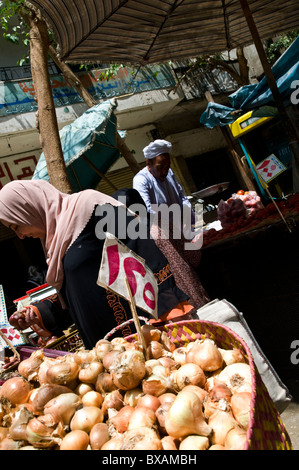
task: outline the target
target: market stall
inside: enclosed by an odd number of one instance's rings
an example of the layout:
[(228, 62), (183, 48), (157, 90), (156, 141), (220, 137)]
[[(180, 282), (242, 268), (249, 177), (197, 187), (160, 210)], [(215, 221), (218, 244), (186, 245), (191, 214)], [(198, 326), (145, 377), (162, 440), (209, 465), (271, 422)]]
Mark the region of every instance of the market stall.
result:
[[(198, 317), (204, 319), (167, 322), (163, 325), (155, 323), (156, 295), (154, 285), (156, 281), (148, 269), (144, 275), (144, 280), (134, 285), (135, 291), (142, 295), (132, 296), (132, 278), (124, 276), (122, 269), (125, 260), (135, 255), (125, 249), (111, 281), (112, 264), (102, 262), (98, 281), (129, 297), (137, 333), (128, 337), (101, 338), (90, 351), (80, 345), (72, 351), (54, 349), (23, 346), (19, 348), (20, 358), (14, 368), (1, 374), (0, 403), (0, 450), (38, 449), (59, 450), (143, 450), (147, 451), (226, 450), (291, 450), (292, 444), (277, 407), (285, 408), (289, 399), (284, 389), (273, 374), (265, 358), (261, 361), (257, 346), (239, 323), (237, 313), (225, 302), (213, 302), (198, 311)], [(141, 327), (134, 313), (135, 299), (137, 305), (145, 302), (154, 319)], [(238, 322), (241, 335), (224, 323), (229, 319), (230, 323)], [(115, 246), (116, 240), (108, 237), (105, 246)], [(150, 297), (144, 294), (150, 291), (154, 294)]]
[(201, 263), (198, 271), (201, 281), (212, 298), (224, 298), (236, 305), (243, 314), (259, 344), (279, 374), (284, 380), (296, 377), (297, 365), (292, 359), (292, 344), (295, 339), (298, 328), (298, 302), (299, 298), (298, 257), (299, 195), (295, 194), (277, 203), (281, 214), (277, 210), (276, 206), (272, 203), (257, 211), (252, 216), (236, 218), (220, 230), (212, 229), (205, 232)]

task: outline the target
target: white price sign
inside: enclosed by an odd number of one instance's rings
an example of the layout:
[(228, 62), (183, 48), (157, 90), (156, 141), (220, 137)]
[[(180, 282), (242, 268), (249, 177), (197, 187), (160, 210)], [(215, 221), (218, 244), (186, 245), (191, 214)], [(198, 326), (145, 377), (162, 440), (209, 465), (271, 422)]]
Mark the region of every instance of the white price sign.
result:
[(135, 305), (152, 315), (156, 320), (158, 317), (157, 309), (158, 295), (158, 287), (156, 279), (153, 273), (145, 264), (145, 260), (130, 250), (119, 240), (111, 234), (107, 233), (103, 249), (102, 259), (97, 281), (98, 285), (112, 291), (130, 301), (130, 298), (126, 283), (127, 279)]
[(287, 169), (279, 159), (273, 154), (270, 155), (270, 156), (265, 159), (256, 166), (256, 170), (261, 177), (264, 181), (266, 183), (270, 182), (271, 181)]

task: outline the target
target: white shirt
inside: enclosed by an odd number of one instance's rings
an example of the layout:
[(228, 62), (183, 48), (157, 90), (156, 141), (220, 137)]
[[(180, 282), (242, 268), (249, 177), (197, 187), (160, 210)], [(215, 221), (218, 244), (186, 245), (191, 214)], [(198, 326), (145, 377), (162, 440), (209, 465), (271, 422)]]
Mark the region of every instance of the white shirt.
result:
[(192, 211), (192, 218), (195, 218), (190, 201), (188, 199), (184, 193), (180, 184), (178, 183), (172, 170), (170, 168), (165, 181), (160, 181), (152, 175), (146, 166), (135, 175), (133, 179), (133, 188), (139, 192), (146, 205), (148, 212), (152, 212), (151, 207), (152, 204), (160, 205), (161, 204), (165, 204), (169, 206), (175, 203), (180, 205), (182, 209), (184, 204)]

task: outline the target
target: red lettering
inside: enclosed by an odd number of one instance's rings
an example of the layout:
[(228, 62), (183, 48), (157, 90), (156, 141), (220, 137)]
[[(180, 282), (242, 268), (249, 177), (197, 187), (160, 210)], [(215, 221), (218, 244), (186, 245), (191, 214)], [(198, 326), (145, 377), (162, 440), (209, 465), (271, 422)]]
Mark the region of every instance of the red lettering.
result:
[[(156, 305), (155, 298), (155, 292), (153, 287), (151, 283), (149, 282), (147, 282), (144, 288), (143, 295), (144, 302), (145, 302), (147, 306), (153, 310), (154, 310)], [(146, 294), (146, 291), (152, 292), (151, 293), (154, 299), (150, 299)]]
[(124, 261), (124, 268), (129, 284), (132, 294), (133, 298), (135, 296), (137, 289), (137, 283), (136, 278), (133, 272), (135, 271), (139, 273), (144, 277), (146, 273), (146, 271), (144, 267), (141, 262), (140, 262), (134, 258), (130, 257), (126, 257)]
[(109, 268), (109, 285), (113, 284), (117, 278), (119, 272), (120, 260), (119, 261), (118, 245), (116, 244), (117, 245), (112, 245), (107, 247), (107, 253)]

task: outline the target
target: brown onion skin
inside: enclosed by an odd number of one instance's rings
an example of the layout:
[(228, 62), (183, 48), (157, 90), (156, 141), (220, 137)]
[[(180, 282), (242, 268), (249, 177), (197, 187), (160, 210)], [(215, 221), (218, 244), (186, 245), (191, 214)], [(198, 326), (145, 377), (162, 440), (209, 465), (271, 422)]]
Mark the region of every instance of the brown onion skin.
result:
[(121, 433), (127, 431), (129, 422), (132, 414), (135, 410), (135, 408), (129, 405), (126, 405), (118, 411), (118, 413), (109, 420), (113, 425), (118, 432)]
[(22, 404), (26, 403), (29, 399), (30, 393), (33, 387), (25, 378), (19, 377), (12, 377), (3, 383), (1, 387), (0, 393), (0, 397), (8, 399), (13, 405)]
[(87, 450), (87, 448), (89, 444), (89, 435), (85, 431), (79, 430), (75, 430), (70, 432), (63, 438), (63, 439), (60, 445), (60, 450)]
[(179, 448), (180, 440), (171, 436), (167, 436), (164, 436), (161, 440), (163, 450), (173, 450), (177, 451)]
[(89, 434), (90, 446), (92, 450), (100, 450), (105, 443), (110, 440), (110, 437), (108, 425), (105, 423), (98, 423), (94, 425)]
[(43, 410), (47, 402), (54, 398), (63, 393), (69, 393), (73, 392), (67, 387), (62, 385), (52, 384), (43, 384), (39, 389), (36, 394), (32, 402), (32, 408), (35, 413), (41, 413)]
[(155, 411), (160, 407), (161, 403), (158, 397), (148, 394), (146, 394), (144, 395), (138, 399), (136, 407), (144, 407), (152, 409), (154, 411)]
[(170, 392), (166, 392), (158, 397), (161, 404), (162, 406), (165, 403), (171, 403), (175, 400), (176, 396), (174, 393)]

